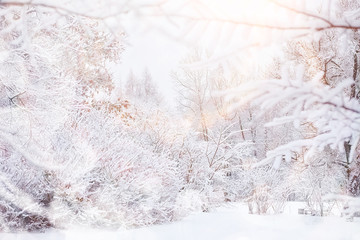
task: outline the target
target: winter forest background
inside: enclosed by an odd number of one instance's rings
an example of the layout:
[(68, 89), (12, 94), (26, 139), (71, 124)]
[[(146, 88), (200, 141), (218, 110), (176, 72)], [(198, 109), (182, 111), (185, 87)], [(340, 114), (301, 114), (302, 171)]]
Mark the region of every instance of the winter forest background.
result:
[[(251, 0), (237, 1), (194, 0), (190, 1), (160, 0), (149, 1), (87, 0), (68, 1), (26, 0), (13, 1), (1, 0), (0, 5), (0, 232), (43, 231), (48, 228), (66, 228), (76, 225), (105, 229), (132, 228), (178, 221), (196, 211), (206, 212), (229, 202), (246, 202), (250, 214), (280, 214), (289, 201), (306, 202), (306, 210), (317, 216), (330, 216), (336, 207), (348, 219), (359, 215), (360, 207), (360, 14), (360, 0), (311, 1)], [(176, 41), (188, 49), (169, 76), (176, 93), (176, 104), (169, 104), (159, 83), (146, 68), (143, 72), (130, 72), (125, 80), (115, 77), (118, 66), (124, 64), (123, 53), (132, 44), (128, 40), (133, 31), (143, 31), (155, 28), (164, 36)]]

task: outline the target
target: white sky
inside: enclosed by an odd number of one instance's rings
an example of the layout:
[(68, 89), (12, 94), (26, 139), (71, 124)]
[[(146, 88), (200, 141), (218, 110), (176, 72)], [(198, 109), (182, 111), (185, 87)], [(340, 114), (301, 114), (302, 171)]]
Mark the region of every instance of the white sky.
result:
[(160, 91), (163, 96), (165, 101), (171, 105), (175, 105), (175, 96), (176, 92), (173, 86), (173, 81), (170, 75), (171, 71), (176, 70), (178, 63), (188, 52), (187, 47), (183, 44), (162, 33), (155, 28), (148, 27), (146, 31), (139, 29), (129, 32), (126, 40), (128, 44), (125, 46), (125, 50), (121, 58), (121, 63), (116, 67), (115, 74), (115, 78), (120, 80), (123, 86), (126, 83), (130, 70), (138, 77), (142, 77), (143, 72), (147, 68), (151, 75), (154, 81), (158, 86)]
[[(198, 45), (212, 51), (214, 58), (230, 55), (235, 58), (227, 58), (232, 65), (240, 65), (237, 61), (236, 57), (246, 58), (249, 63), (256, 61), (264, 61), (264, 54), (256, 56), (257, 49), (251, 53), (243, 50), (243, 48), (253, 43), (267, 44), (272, 41), (277, 42), (282, 41), (284, 37), (282, 32), (270, 29), (254, 29), (244, 26), (211, 21), (201, 21), (193, 28), (187, 29), (184, 19), (174, 24), (165, 17), (161, 18), (153, 17), (144, 17), (135, 13), (125, 15), (121, 20), (121, 23), (128, 35), (127, 42), (130, 44), (125, 46), (125, 51), (122, 55), (122, 62), (115, 68), (115, 78), (121, 81), (124, 86), (131, 69), (136, 76), (141, 77), (146, 67), (150, 71), (154, 81), (158, 84), (159, 89), (166, 101), (173, 105), (175, 92), (170, 74), (172, 70), (176, 70), (179, 61), (187, 55), (189, 51), (186, 44)], [(223, 3), (216, 0), (202, 1), (206, 5), (194, 6), (197, 11), (194, 16), (201, 14), (209, 15), (210, 18), (217, 16), (226, 18), (243, 19), (249, 22), (253, 22), (261, 21), (267, 23), (271, 20), (276, 25), (281, 25), (288, 22), (295, 24), (289, 15), (290, 13), (271, 5), (268, 0), (244, 0), (240, 2), (236, 0), (228, 0)], [(188, 10), (185, 10), (185, 14), (192, 12)], [(167, 33), (166, 36), (161, 30)], [(174, 40), (178, 37), (179, 41)]]

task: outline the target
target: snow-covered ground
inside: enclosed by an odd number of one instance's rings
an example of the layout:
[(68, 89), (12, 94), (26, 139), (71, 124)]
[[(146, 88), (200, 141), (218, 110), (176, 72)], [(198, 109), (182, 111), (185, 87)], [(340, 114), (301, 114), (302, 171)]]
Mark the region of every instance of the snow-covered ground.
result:
[(355, 218), (353, 222), (347, 222), (344, 218), (336, 217), (317, 217), (297, 215), (298, 204), (292, 203), (287, 206), (285, 214), (264, 216), (252, 215), (247, 214), (247, 210), (246, 206), (242, 204), (232, 205), (220, 208), (215, 211), (208, 213), (198, 213), (188, 217), (181, 221), (175, 223), (130, 230), (120, 230), (115, 232), (91, 230), (52, 231), (44, 234), (0, 234), (0, 240), (60, 240), (74, 239), (99, 240), (168, 240), (197, 240), (201, 239), (210, 240), (239, 240), (262, 239), (285, 239), (289, 240), (302, 239), (313, 239), (360, 240), (360, 219)]

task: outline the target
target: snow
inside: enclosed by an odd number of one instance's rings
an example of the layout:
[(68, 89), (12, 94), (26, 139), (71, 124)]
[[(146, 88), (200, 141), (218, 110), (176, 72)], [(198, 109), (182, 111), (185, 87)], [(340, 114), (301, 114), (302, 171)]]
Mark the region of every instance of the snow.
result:
[(302, 215), (297, 214), (298, 208), (304, 205), (301, 203), (288, 203), (284, 214), (263, 216), (255, 215), (248, 215), (246, 204), (235, 204), (226, 206), (209, 213), (196, 213), (178, 222), (130, 230), (106, 231), (83, 229), (64, 231), (60, 231), (56, 230), (45, 233), (33, 234), (0, 234), (0, 239), (13, 240), (65, 240), (80, 239), (93, 240), (103, 239), (110, 240), (114, 239), (131, 240), (143, 239), (150, 240), (182, 240), (203, 239), (210, 240), (214, 239), (231, 240), (282, 239), (289, 239), (293, 240), (300, 239), (318, 239), (337, 240), (341, 239), (348, 240), (356, 240), (360, 239), (360, 218), (355, 218), (354, 222), (348, 222), (343, 218), (336, 216), (322, 217), (318, 217)]
[[(284, 215), (248, 216), (246, 204), (235, 204), (213, 210), (214, 206), (229, 200), (244, 199), (257, 206), (257, 212), (280, 212), (283, 202), (294, 192), (292, 199), (307, 199), (313, 208), (323, 208), (324, 198), (330, 193), (335, 194), (332, 204), (340, 193), (360, 196), (359, 179), (360, 104), (356, 96), (358, 79), (353, 72), (357, 65), (358, 33), (344, 31), (358, 20), (360, 4), (334, 5), (330, 2), (318, 11), (315, 3), (293, 8), (282, 0), (277, 3), (265, 0), (219, 2), (214, 0), (199, 0), (184, 4), (160, 0), (114, 1), (65, 0), (53, 6), (48, 0), (7, 1), (0, 1), (0, 16), (4, 22), (0, 24), (0, 118), (3, 125), (0, 130), (0, 231), (33, 230), (55, 225), (54, 230), (41, 234), (2, 234), (1, 239), (237, 239), (360, 239), (358, 219), (351, 223), (336, 215), (323, 218), (297, 215), (299, 204), (290, 203)], [(111, 93), (117, 77), (110, 72), (117, 71), (106, 64), (118, 64), (121, 59), (127, 71), (138, 66), (155, 70), (154, 77), (171, 96), (169, 80), (176, 81), (179, 104), (177, 116), (162, 107), (160, 98), (147, 70), (139, 82), (130, 74), (124, 90)], [(343, 201), (341, 209), (348, 213), (360, 211), (358, 198)], [(116, 226), (117, 231), (77, 228), (74, 224), (86, 226)], [(180, 56), (189, 51), (186, 46), (200, 46), (199, 50), (189, 54), (182, 64), (177, 64)], [(135, 229), (124, 228), (167, 222), (171, 219), (184, 219), (177, 222)], [(135, 47), (122, 55), (126, 40), (125, 34)], [(235, 87), (241, 91), (230, 90), (231, 97), (213, 94)], [(187, 214), (210, 208), (210, 213)], [(290, 38), (303, 33), (303, 38)], [(190, 127), (182, 130), (182, 122)]]

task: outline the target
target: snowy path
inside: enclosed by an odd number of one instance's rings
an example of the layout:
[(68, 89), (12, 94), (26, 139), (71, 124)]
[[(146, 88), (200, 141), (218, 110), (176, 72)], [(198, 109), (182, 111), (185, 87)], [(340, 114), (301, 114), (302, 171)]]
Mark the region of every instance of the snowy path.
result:
[(293, 207), (288, 208), (288, 214), (284, 215), (263, 216), (249, 215), (246, 212), (246, 207), (238, 205), (236, 207), (226, 208), (220, 208), (216, 212), (195, 214), (179, 222), (159, 226), (155, 226), (133, 230), (126, 231), (108, 232), (89, 230), (83, 231), (70, 231), (58, 232), (54, 231), (46, 234), (0, 234), (0, 240), (60, 240), (72, 239), (101, 240), (116, 240), (114, 239), (129, 240), (197, 240), (201, 239), (210, 240), (239, 240), (262, 239), (289, 239), (293, 240), (298, 239), (313, 239), (356, 240), (360, 240), (360, 219), (357, 219), (353, 222), (346, 222), (344, 218), (333, 217), (319, 218), (321, 217), (300, 216), (296, 214), (297, 208)]

